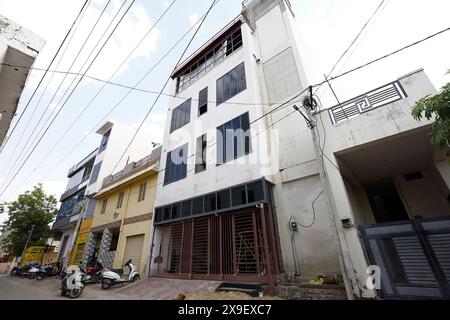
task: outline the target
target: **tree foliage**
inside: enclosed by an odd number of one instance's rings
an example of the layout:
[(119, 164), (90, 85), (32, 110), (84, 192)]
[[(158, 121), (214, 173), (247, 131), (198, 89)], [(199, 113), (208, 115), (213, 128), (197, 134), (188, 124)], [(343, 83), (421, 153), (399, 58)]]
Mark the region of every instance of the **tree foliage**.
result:
[(440, 91), (438, 94), (425, 97), (417, 101), (412, 111), (412, 114), (415, 119), (419, 121), (425, 118), (429, 120), (434, 117), (435, 121), (430, 134), (430, 143), (437, 149), (442, 149), (450, 146), (450, 83), (447, 83)]
[(55, 218), (57, 211), (56, 205), (57, 201), (55, 197), (51, 195), (46, 195), (40, 183), (39, 185), (34, 187), (32, 191), (28, 191), (20, 195), (17, 200), (7, 204), (8, 219), (2, 226), (2, 231), (7, 231), (8, 234), (1, 244), (10, 255), (17, 256), (21, 255), (33, 224), (34, 226), (33, 232), (28, 245), (45, 245), (51, 233), (50, 224)]

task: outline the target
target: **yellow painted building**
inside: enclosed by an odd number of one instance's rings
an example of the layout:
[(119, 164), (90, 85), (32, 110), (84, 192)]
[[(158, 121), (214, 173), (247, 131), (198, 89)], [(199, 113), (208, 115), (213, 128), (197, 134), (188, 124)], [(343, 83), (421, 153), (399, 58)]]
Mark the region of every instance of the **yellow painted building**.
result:
[[(145, 275), (148, 264), (150, 249), (153, 213), (159, 162), (159, 157), (148, 157), (129, 165), (122, 171), (106, 178), (100, 191), (95, 197), (97, 204), (91, 228), (95, 250), (102, 264), (107, 266), (112, 264), (113, 268), (122, 268), (127, 260), (132, 259), (142, 277)], [(126, 267), (125, 273), (129, 272)]]
[(77, 265), (83, 261), (83, 257), (88, 240), (89, 235), (93, 219), (92, 217), (83, 220), (80, 226), (75, 243), (73, 247), (73, 254), (68, 250), (67, 256), (71, 258), (70, 263), (72, 265)]

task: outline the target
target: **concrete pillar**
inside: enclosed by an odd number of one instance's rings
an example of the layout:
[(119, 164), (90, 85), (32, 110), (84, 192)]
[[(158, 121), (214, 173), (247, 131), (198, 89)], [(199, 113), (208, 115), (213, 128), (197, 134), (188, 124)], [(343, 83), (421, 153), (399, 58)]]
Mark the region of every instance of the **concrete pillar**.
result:
[(86, 267), (90, 259), (94, 253), (96, 240), (95, 234), (91, 232), (89, 234), (83, 258), (83, 266)]
[(104, 229), (103, 234), (101, 240), (99, 252), (98, 261), (106, 268), (113, 268), (114, 256), (110, 254), (110, 247), (112, 239), (112, 231), (108, 229)]

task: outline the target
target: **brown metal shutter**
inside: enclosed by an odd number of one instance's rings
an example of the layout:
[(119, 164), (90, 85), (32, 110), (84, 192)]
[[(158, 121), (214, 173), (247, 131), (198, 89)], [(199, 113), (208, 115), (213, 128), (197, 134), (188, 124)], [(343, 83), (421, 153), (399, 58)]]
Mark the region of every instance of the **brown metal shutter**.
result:
[[(127, 237), (126, 241), (126, 245), (124, 255), (123, 264), (124, 264), (130, 259), (132, 259), (132, 263), (135, 265), (139, 272), (143, 270), (139, 270), (140, 266), (141, 259), (144, 240), (144, 234), (140, 235)], [(128, 274), (129, 270), (127, 266), (125, 269), (124, 267), (124, 273)]]

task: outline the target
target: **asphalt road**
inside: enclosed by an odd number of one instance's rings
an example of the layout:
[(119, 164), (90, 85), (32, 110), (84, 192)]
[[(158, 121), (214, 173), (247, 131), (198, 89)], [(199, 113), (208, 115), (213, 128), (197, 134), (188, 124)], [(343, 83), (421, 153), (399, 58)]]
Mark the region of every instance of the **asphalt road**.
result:
[[(69, 298), (60, 296), (59, 283), (59, 279), (45, 279), (41, 281), (8, 276), (10, 275), (0, 275), (0, 300), (54, 300), (69, 299)], [(130, 297), (119, 293), (116, 291), (120, 290), (120, 286), (111, 289), (107, 291), (101, 289), (101, 285), (88, 285), (79, 299), (84, 300), (124, 300), (132, 298)]]

